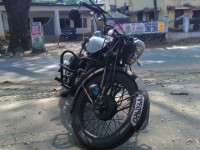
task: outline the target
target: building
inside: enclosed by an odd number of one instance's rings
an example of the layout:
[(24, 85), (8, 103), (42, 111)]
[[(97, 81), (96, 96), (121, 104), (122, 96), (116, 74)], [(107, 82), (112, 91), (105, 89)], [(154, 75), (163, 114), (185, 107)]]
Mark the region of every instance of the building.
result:
[[(62, 31), (62, 29), (69, 27), (76, 27), (76, 34), (86, 34), (91, 33), (93, 24), (91, 22), (92, 18), (91, 11), (85, 7), (81, 7), (80, 10), (81, 14), (81, 18), (75, 22), (69, 19), (68, 14), (72, 8), (76, 8), (80, 7), (76, 4), (76, 0), (32, 0), (33, 2), (30, 9), (29, 18), (29, 22), (42, 22), (46, 29), (44, 30), (46, 35), (59, 35)], [(194, 17), (198, 18), (195, 20), (190, 19), (191, 29), (194, 24), (195, 29), (199, 30), (200, 28), (199, 23), (200, 25), (200, 0), (157, 0), (157, 8), (158, 20), (162, 21), (165, 19), (171, 29), (178, 28), (183, 24), (183, 19), (175, 20), (179, 17), (185, 14), (185, 13), (189, 14), (190, 18)], [(154, 0), (95, 0), (103, 6), (104, 10), (109, 11), (114, 7), (118, 10), (117, 11), (130, 17), (130, 22), (144, 22), (149, 21), (156, 20), (155, 17)], [(4, 40), (9, 30), (7, 15), (4, 6), (0, 0), (0, 38)], [(46, 25), (49, 24), (51, 23), (50, 27)], [(193, 16), (193, 12), (196, 14)]]
[(133, 14), (134, 8), (134, 1), (132, 0), (99, 0), (99, 4), (100, 3), (104, 4), (104, 10), (108, 11), (112, 11), (110, 10), (114, 7), (112, 6), (116, 6), (117, 11), (130, 17), (132, 22), (134, 21), (134, 12)]
[[(72, 27), (76, 28), (76, 33), (79, 34), (87, 34), (91, 32), (91, 23), (92, 15), (90, 14), (90, 10), (84, 7), (80, 7), (81, 18), (79, 20), (75, 21), (70, 20), (68, 14), (70, 10), (74, 8), (78, 9), (79, 5), (77, 4), (56, 3), (54, 1), (56, 0), (50, 0), (53, 2), (45, 2), (45, 0), (38, 2), (35, 0), (35, 2), (31, 4), (29, 15), (29, 22), (40, 22), (45, 26), (47, 26), (47, 24), (52, 23), (50, 28), (45, 30), (46, 34), (51, 35), (59, 35), (64, 28)], [(9, 28), (7, 16), (5, 9), (1, 1), (0, 4), (0, 38), (4, 40), (9, 30)]]
[[(179, 17), (187, 13), (192, 18), (194, 9), (195, 10), (200, 9), (200, 0), (157, 0), (157, 8), (158, 20), (163, 20), (164, 18), (168, 20), (169, 24), (169, 28), (178, 28), (178, 24), (182, 24), (182, 20), (175, 20)], [(114, 5), (113, 4), (117, 6), (118, 10), (125, 10), (125, 14), (130, 16), (133, 23), (134, 22), (138, 22), (143, 21), (141, 22), (155, 20), (154, 5), (154, 0), (102, 0), (104, 3), (104, 7), (108, 12), (110, 5)]]

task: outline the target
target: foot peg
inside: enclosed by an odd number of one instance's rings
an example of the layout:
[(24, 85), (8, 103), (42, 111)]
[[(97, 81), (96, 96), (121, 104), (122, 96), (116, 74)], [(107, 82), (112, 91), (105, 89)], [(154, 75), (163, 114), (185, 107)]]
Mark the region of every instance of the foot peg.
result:
[(61, 79), (59, 77), (55, 77), (55, 80), (61, 83)]

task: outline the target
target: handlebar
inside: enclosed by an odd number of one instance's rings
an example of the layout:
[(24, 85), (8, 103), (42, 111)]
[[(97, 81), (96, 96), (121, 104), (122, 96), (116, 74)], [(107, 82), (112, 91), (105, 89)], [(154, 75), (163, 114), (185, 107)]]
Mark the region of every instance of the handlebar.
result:
[[(83, 6), (93, 11), (94, 13), (101, 14), (103, 18), (104, 24), (106, 24), (106, 18), (105, 14), (106, 14), (110, 17), (112, 18), (112, 16), (100, 7), (96, 5), (90, 0), (90, 1), (92, 4), (93, 5), (83, 2), (78, 3), (81, 5), (79, 6)], [(115, 33), (119, 35), (119, 33), (116, 29)], [(124, 34), (125, 35), (124, 31), (122, 30)]]

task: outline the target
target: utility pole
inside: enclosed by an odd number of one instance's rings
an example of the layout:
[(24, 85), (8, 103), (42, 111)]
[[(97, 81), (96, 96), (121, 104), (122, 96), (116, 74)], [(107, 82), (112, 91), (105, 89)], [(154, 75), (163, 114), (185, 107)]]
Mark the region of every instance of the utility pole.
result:
[[(97, 27), (96, 20), (95, 21), (96, 17), (96, 15), (93, 11), (93, 32), (97, 31)], [(97, 0), (92, 1), (96, 4), (97, 2)]]
[(154, 4), (154, 18), (157, 22), (158, 18), (157, 5), (157, 0), (153, 0)]

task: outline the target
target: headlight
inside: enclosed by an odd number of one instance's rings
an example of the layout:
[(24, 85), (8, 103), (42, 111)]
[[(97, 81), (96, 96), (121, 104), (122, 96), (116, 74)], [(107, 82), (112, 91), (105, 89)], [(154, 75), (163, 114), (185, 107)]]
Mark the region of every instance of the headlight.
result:
[(134, 43), (131, 47), (130, 45), (130, 50), (128, 50), (125, 57), (126, 61), (127, 64), (130, 65), (134, 64), (137, 60), (143, 53), (145, 48), (145, 46), (144, 42), (138, 39), (134, 39)]
[(143, 53), (145, 48), (145, 46), (144, 42), (138, 39), (136, 39), (137, 40), (134, 40), (135, 45), (136, 43), (136, 49), (135, 54), (137, 60)]

